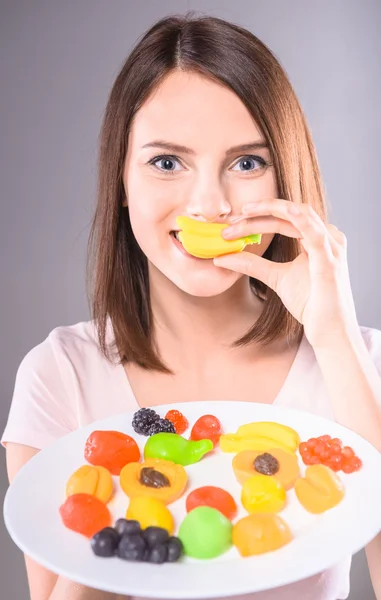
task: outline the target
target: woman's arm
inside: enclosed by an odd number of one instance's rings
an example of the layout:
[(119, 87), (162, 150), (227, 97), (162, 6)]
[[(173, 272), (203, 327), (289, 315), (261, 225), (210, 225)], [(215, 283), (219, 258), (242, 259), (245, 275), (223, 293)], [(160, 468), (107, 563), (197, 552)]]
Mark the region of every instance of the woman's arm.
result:
[[(119, 596), (101, 591), (91, 589), (82, 585), (72, 582), (51, 572), (44, 568), (28, 557), (25, 557), (30, 594), (30, 600), (66, 600), (70, 597), (70, 600), (119, 600)], [(6, 451), (8, 475), (10, 483), (22, 466), (38, 452), (37, 448), (11, 443), (7, 443)]]
[[(351, 338), (342, 337), (332, 342), (329, 347), (314, 349), (331, 401), (335, 418), (338, 422), (356, 432), (366, 439), (381, 452), (381, 378), (370, 356), (360, 332), (359, 335)], [(381, 600), (381, 533), (366, 548), (368, 564), (373, 586), (377, 600)]]

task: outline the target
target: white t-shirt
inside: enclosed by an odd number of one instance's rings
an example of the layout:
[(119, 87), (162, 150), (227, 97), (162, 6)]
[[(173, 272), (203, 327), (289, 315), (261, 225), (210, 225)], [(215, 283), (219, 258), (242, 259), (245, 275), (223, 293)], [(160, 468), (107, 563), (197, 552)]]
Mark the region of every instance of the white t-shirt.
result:
[[(128, 411), (134, 411), (139, 408), (122, 365), (108, 361), (101, 352), (93, 322), (84, 322), (68, 327), (60, 327), (52, 331), (45, 341), (31, 350), (22, 361), (17, 374), (13, 398), (8, 420), (1, 442), (14, 442), (41, 449), (60, 437), (80, 427), (106, 417)], [(305, 410), (333, 420), (333, 413), (321, 373), (312, 348), (305, 337), (303, 337), (295, 359), (284, 384), (273, 404)], [(339, 565), (317, 576), (271, 591), (240, 597), (249, 600), (336, 600), (348, 598), (349, 590), (349, 573), (351, 561), (350, 557)], [(368, 328), (360, 328), (371, 356), (381, 376), (381, 331)]]

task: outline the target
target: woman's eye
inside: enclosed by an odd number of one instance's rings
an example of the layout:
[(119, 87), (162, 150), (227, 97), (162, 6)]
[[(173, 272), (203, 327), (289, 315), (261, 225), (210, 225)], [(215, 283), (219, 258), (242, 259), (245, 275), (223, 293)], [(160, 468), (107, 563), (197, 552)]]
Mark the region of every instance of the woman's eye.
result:
[(176, 165), (181, 166), (178, 158), (174, 156), (165, 155), (163, 156), (159, 156), (155, 157), (149, 161), (149, 164), (155, 166), (159, 171), (170, 174), (178, 171), (183, 169), (176, 168)]
[[(256, 173), (266, 168), (268, 164), (262, 157), (258, 156), (245, 156), (240, 159), (236, 164), (234, 168), (232, 169), (233, 171), (237, 170), (241, 172), (247, 172), (251, 173), (255, 172)], [(243, 167), (237, 169), (235, 167)]]

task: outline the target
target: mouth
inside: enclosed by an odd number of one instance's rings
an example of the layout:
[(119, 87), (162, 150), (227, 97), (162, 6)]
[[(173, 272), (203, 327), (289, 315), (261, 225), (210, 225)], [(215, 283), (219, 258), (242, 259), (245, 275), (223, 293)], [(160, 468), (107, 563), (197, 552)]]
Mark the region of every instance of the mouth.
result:
[(171, 232), (170, 230), (170, 235), (176, 239), (177, 241), (181, 243), (178, 235), (180, 230), (172, 230)]

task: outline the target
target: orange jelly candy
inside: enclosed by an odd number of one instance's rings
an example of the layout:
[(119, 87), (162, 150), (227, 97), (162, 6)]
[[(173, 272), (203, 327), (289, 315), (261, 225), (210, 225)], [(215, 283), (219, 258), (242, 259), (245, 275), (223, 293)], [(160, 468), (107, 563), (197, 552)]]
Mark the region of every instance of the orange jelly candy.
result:
[(236, 502), (229, 492), (219, 487), (211, 486), (203, 486), (192, 491), (188, 496), (186, 500), (186, 510), (189, 512), (199, 506), (208, 506), (219, 510), (227, 519), (232, 520), (236, 516), (237, 510)]
[(59, 510), (63, 523), (67, 528), (90, 538), (103, 528), (111, 525), (111, 515), (106, 505), (100, 500), (93, 495), (80, 493), (69, 496)]
[(293, 538), (292, 534), (286, 522), (280, 516), (272, 514), (252, 514), (239, 520), (233, 527), (232, 540), (242, 557), (257, 555), (276, 550), (289, 543)]
[(309, 512), (315, 514), (320, 514), (338, 505), (342, 500), (345, 493), (343, 484), (334, 471), (324, 465), (317, 464), (307, 467), (305, 474), (305, 478), (299, 478), (295, 483), (295, 490), (297, 498), (305, 509)]
[(261, 452), (252, 450), (244, 450), (240, 452), (233, 458), (232, 465), (235, 475), (239, 483), (244, 484), (247, 479), (259, 473), (269, 476), (273, 475), (287, 491), (292, 488), (296, 479), (300, 476), (300, 472), (297, 455), (279, 448), (275, 448), (265, 452)]
[(138, 462), (140, 459), (140, 451), (134, 439), (128, 435), (117, 431), (105, 431), (101, 430), (92, 432), (86, 442), (84, 455), (86, 460), (91, 464), (95, 466), (102, 466), (109, 470), (112, 475), (119, 475), (122, 468), (127, 464), (131, 462)]
[(103, 467), (99, 466), (83, 465), (72, 474), (67, 483), (66, 488), (66, 495), (69, 496), (76, 494), (83, 493), (93, 495), (106, 504), (110, 500), (113, 490), (113, 484), (112, 477), (109, 471)]

